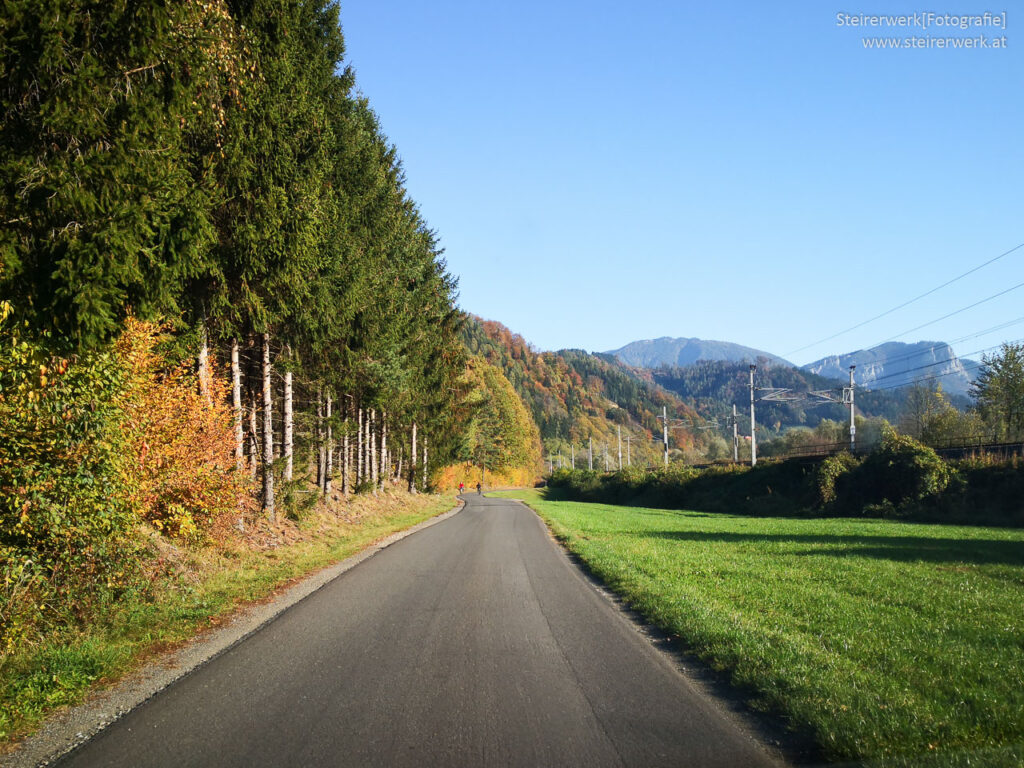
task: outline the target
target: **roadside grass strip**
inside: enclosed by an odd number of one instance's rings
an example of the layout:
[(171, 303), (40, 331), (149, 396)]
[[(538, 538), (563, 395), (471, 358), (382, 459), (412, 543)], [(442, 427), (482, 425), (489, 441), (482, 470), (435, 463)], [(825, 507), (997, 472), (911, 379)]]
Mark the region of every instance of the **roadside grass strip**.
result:
[(93, 688), (114, 682), (155, 654), (176, 647), (246, 603), (264, 598), (289, 582), (355, 554), (391, 534), (413, 526), (454, 507), (450, 496), (391, 494), (352, 500), (347, 518), (331, 510), (309, 515), (296, 525), (301, 539), (269, 549), (202, 547), (185, 549), (176, 567), (156, 584), (151, 599), (121, 601), (83, 627), (56, 630), (0, 664), (0, 755), (12, 748), (14, 741), (32, 731), (50, 713), (63, 706), (77, 704)]
[(503, 494), (523, 499), (536, 509), (557, 537), (601, 579), (653, 623), (680, 638), (685, 646), (748, 693), (753, 707), (782, 716), (791, 728), (811, 733), (828, 759), (866, 761), (883, 765), (1024, 765), (1024, 531), (981, 527), (911, 524), (881, 520), (764, 518), (544, 500), (536, 490)]

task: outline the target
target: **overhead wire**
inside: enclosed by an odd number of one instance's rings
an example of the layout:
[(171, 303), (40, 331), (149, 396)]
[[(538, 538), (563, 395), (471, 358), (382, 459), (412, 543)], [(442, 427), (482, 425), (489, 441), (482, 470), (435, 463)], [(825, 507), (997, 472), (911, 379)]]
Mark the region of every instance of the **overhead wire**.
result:
[(781, 357), (787, 357), (792, 354), (800, 352), (843, 335), (889, 315), (914, 303), (964, 278), (1015, 252), (1024, 247), (1024, 242), (1016, 246), (929, 290), (882, 313), (829, 336), (785, 353)]
[(1006, 294), (1024, 287), (1024, 281), (1016, 285), (995, 294), (979, 301), (938, 318), (908, 330), (884, 340), (882, 343), (894, 340), (900, 337), (929, 326), (981, 305)]

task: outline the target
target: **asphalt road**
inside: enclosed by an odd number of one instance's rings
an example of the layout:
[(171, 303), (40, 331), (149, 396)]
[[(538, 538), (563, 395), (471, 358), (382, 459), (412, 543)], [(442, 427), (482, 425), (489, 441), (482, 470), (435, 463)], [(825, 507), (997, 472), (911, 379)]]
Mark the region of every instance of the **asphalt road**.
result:
[(282, 613), (273, 622), (146, 702), (65, 758), (61, 766), (206, 766), (252, 768), (259, 766), (754, 766), (775, 764), (765, 751), (691, 687), (679, 673), (570, 563), (532, 512), (518, 503), (470, 495), (464, 512), (394, 544)]

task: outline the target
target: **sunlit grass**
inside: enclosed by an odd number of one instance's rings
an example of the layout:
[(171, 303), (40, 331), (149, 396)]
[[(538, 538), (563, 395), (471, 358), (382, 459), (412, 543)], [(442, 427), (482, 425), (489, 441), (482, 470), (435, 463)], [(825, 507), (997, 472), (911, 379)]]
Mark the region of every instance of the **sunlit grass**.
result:
[(687, 646), (750, 693), (754, 706), (779, 714), (794, 727), (811, 732), (827, 756), (836, 760), (879, 760), (881, 764), (976, 765), (1021, 765), (1024, 757), (1024, 530), (911, 524), (880, 520), (763, 518), (546, 501), (535, 491), (507, 493), (525, 500), (539, 512), (557, 536), (597, 574), (653, 622), (681, 638)]

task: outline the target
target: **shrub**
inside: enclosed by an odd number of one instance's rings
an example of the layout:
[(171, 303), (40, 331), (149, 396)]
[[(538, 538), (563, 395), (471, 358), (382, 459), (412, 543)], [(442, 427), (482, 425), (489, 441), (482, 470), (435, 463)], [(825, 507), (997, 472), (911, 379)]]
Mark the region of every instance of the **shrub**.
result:
[(198, 377), (189, 363), (170, 365), (157, 350), (165, 328), (129, 317), (116, 346), (117, 357), (125, 372), (125, 384), (121, 400), (125, 416), (124, 427), (129, 457), (123, 466), (127, 485), (132, 488), (132, 500), (140, 517), (167, 535), (193, 541), (206, 537), (212, 529), (225, 530), (242, 515), (251, 512), (250, 475), (235, 470), (233, 416), (227, 402), (227, 377), (210, 376), (208, 398), (199, 393)]
[(858, 469), (855, 483), (850, 495), (863, 505), (889, 502), (897, 507), (908, 502), (916, 502), (942, 492), (948, 484), (951, 476), (951, 469), (933, 450), (908, 436), (900, 434), (891, 428), (884, 430), (880, 446), (865, 459)]
[(815, 473), (815, 487), (817, 495), (816, 507), (823, 507), (835, 502), (837, 498), (837, 482), (861, 464), (859, 460), (847, 451), (844, 451), (824, 458), (818, 466)]
[(118, 397), (125, 379), (114, 355), (104, 351), (77, 358), (60, 358), (49, 352), (43, 343), (25, 340), (0, 317), (0, 468), (0, 636), (0, 655), (5, 655), (36, 629), (44, 616), (65, 615), (69, 610), (82, 615), (94, 604), (117, 596), (129, 585), (137, 571), (140, 548), (134, 536), (135, 522), (125, 468), (128, 453), (124, 436), (124, 416)]

